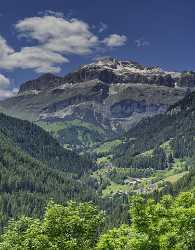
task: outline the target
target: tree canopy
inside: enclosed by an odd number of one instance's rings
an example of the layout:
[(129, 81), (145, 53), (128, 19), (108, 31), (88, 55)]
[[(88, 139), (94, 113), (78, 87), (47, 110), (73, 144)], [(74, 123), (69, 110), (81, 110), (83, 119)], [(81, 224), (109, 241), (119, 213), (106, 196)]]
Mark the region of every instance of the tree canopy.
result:
[(130, 225), (122, 225), (118, 228), (114, 228), (106, 232), (102, 232), (102, 227), (104, 220), (104, 213), (100, 211), (91, 203), (82, 203), (78, 204), (74, 202), (70, 202), (65, 206), (50, 202), (47, 207), (43, 218), (39, 219), (23, 217), (15, 221), (11, 221), (0, 238), (0, 249), (3, 250), (28, 250), (32, 249), (43, 250), (49, 249), (62, 250), (138, 250), (157, 250), (182, 249), (191, 250), (195, 249), (195, 196), (192, 192), (181, 193), (176, 199), (169, 195), (162, 197), (160, 201), (156, 202), (152, 199), (145, 200), (142, 196), (134, 196), (130, 201), (130, 209), (131, 221)]

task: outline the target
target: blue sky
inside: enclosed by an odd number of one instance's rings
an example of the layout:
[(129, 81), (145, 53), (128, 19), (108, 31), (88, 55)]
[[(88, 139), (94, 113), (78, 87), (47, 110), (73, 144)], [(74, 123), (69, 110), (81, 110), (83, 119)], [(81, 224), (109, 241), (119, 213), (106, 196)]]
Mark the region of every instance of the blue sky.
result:
[(110, 56), (126, 60), (131, 59), (147, 65), (157, 65), (164, 69), (175, 70), (195, 70), (195, 0), (190, 0), (186, 1), (182, 0), (84, 0), (36, 0), (32, 1), (24, 0), (1, 0), (0, 11), (0, 99), (13, 94), (13, 89), (18, 88), (21, 83), (27, 80), (34, 78), (43, 73), (52, 72), (60, 75), (64, 75), (68, 72), (77, 68), (81, 64), (89, 63), (95, 58), (99, 56)]

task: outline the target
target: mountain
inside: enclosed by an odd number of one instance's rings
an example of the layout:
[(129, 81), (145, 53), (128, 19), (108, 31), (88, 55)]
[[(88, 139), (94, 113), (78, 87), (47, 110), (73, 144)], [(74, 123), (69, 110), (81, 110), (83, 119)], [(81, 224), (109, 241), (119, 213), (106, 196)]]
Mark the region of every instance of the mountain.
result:
[(195, 72), (182, 72), (184, 73), (162, 71), (159, 67), (147, 67), (132, 61), (121, 61), (111, 58), (102, 58), (90, 64), (82, 66), (76, 71), (69, 74), (63, 77), (59, 77), (51, 74), (45, 74), (34, 80), (22, 84), (17, 96), (1, 101), (0, 105), (4, 112), (10, 115), (36, 122), (55, 136), (63, 145), (83, 148), (84, 147), (90, 147), (105, 140), (115, 137), (134, 126), (143, 118), (166, 112), (170, 106), (183, 98), (186, 94), (187, 89), (195, 87)]

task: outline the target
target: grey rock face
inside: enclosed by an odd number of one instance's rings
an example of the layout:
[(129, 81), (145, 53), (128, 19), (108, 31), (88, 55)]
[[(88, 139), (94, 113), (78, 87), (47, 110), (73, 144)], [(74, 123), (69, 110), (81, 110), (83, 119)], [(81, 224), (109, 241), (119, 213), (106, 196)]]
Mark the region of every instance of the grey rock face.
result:
[(21, 85), (19, 92), (19, 94), (25, 93), (27, 91), (41, 91), (46, 89), (50, 89), (58, 86), (62, 84), (63, 80), (63, 78), (56, 76), (52, 74), (48, 73), (49, 74), (45, 74), (34, 80), (29, 81)]
[(125, 100), (122, 101), (114, 104), (111, 108), (111, 112), (113, 117), (116, 118), (123, 118), (131, 116), (134, 113), (141, 113), (139, 114), (146, 113), (155, 113), (153, 114), (161, 113), (166, 111), (168, 107), (168, 105), (160, 104), (148, 104), (144, 101)]

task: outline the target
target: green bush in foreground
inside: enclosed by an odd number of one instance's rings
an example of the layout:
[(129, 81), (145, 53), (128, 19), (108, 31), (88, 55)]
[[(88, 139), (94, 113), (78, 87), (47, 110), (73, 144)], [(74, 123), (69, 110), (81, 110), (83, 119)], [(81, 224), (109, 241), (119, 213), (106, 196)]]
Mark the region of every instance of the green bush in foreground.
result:
[(132, 250), (156, 250), (161, 249), (165, 250), (172, 249), (182, 250), (187, 249), (191, 250), (195, 249), (195, 199), (192, 193), (181, 193), (176, 199), (168, 195), (164, 196), (158, 204), (154, 200), (150, 199), (146, 202), (142, 197), (134, 197), (131, 203), (130, 212), (132, 219), (132, 223), (130, 227), (126, 226), (122, 226), (118, 229), (113, 229), (101, 236), (96, 249), (101, 250)]
[(101, 235), (101, 227), (104, 220), (104, 214), (96, 209), (91, 203), (77, 204), (71, 201), (66, 207), (50, 202), (47, 208), (43, 220), (24, 217), (17, 221), (11, 221), (0, 239), (0, 250), (25, 250), (36, 249), (44, 250), (48, 249), (63, 250), (138, 250), (166, 250), (170, 249), (183, 250), (191, 250), (195, 249), (195, 198), (193, 194), (189, 192), (187, 193), (181, 193), (176, 199), (169, 195), (164, 196), (158, 203), (151, 199), (145, 201), (143, 197), (136, 196), (132, 198), (130, 203), (131, 225), (123, 225), (119, 228), (115, 228)]
[(76, 203), (70, 202), (67, 207), (51, 203), (48, 206), (43, 220), (35, 219), (24, 217), (17, 221), (11, 221), (5, 233), (1, 238), (0, 249), (6, 250), (35, 249), (46, 250), (50, 249), (55, 250), (59, 249), (60, 250), (64, 249), (69, 250), (79, 250), (92, 249), (95, 245), (98, 238), (98, 232), (104, 218), (103, 214), (97, 211), (95, 207), (88, 203), (76, 205)]

